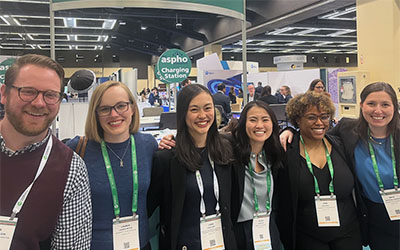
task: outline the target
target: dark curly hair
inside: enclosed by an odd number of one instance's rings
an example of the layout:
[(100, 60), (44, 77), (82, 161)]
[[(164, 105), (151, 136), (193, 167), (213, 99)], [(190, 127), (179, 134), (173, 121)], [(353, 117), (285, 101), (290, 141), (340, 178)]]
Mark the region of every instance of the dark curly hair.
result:
[(313, 107), (317, 107), (317, 110), (326, 112), (332, 117), (335, 113), (335, 108), (333, 103), (331, 99), (327, 95), (310, 92), (306, 92), (306, 93), (298, 95), (289, 101), (286, 108), (287, 116), (289, 120), (294, 126), (298, 128), (297, 120), (303, 117), (309, 108)]

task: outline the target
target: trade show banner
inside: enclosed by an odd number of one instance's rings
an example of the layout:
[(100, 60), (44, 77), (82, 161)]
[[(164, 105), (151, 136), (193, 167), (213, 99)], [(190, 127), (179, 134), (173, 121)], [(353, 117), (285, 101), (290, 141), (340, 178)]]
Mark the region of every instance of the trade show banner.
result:
[(9, 67), (15, 62), (16, 58), (17, 57), (9, 56), (0, 56), (0, 84), (2, 84), (4, 83), (5, 75), (6, 72)]
[(160, 56), (158, 61), (155, 67), (155, 73), (157, 78), (164, 83), (168, 84), (173, 83), (179, 83), (186, 79), (189, 75), (191, 70), (191, 61), (188, 55), (184, 51), (176, 49), (169, 49)]
[(168, 9), (185, 10), (209, 13), (228, 16), (240, 19), (244, 19), (243, 11), (244, 7), (243, 0), (121, 0), (117, 1), (113, 0), (53, 0), (53, 11), (62, 10), (88, 8), (121, 8), (125, 7), (140, 8), (155, 8)]

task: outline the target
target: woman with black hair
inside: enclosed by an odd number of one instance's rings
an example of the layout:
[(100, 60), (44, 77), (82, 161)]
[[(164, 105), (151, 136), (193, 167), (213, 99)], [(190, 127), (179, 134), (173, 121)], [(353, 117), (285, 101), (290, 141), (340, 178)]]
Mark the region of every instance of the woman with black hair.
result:
[(160, 249), (204, 249), (208, 248), (219, 249), (236, 249), (236, 243), (232, 227), (230, 208), (232, 173), (232, 159), (233, 151), (230, 143), (219, 134), (217, 129), (213, 99), (208, 89), (202, 85), (192, 84), (182, 89), (178, 97), (177, 114), (177, 123), (176, 148), (169, 150), (163, 150), (156, 153), (153, 163), (150, 187), (148, 193), (148, 212), (150, 216), (159, 205), (160, 209)]
[[(254, 101), (247, 104), (242, 112), (237, 126), (233, 133), (233, 142), (235, 146), (236, 163), (234, 169), (236, 187), (232, 191), (232, 214), (236, 239), (238, 245), (238, 249), (248, 250), (259, 249), (280, 249), (279, 234), (275, 222), (275, 216), (273, 208), (276, 204), (273, 194), (275, 190), (274, 186), (277, 179), (278, 171), (282, 161), (284, 152), (279, 141), (279, 128), (277, 120), (273, 112), (266, 103), (259, 101)], [(262, 233), (255, 233), (255, 230)]]

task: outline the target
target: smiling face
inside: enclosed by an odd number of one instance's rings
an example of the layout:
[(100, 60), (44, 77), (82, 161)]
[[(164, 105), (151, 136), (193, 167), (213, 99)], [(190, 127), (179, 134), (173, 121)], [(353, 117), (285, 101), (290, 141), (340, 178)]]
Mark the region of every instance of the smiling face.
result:
[[(5, 106), (5, 116), (4, 121), (11, 124), (14, 129), (20, 134), (27, 136), (45, 136), (50, 125), (57, 115), (60, 105), (59, 103), (51, 105), (44, 102), (43, 93), (41, 93), (31, 102), (23, 102), (18, 95), (18, 89), (13, 88), (6, 92), (6, 87), (4, 84), (1, 89), (1, 93), (2, 97), (1, 101)], [(40, 91), (52, 90), (58, 92), (60, 91), (60, 78), (55, 71), (51, 69), (30, 64), (21, 67), (13, 85), (14, 87), (32, 87)]]
[[(130, 135), (130, 131), (129, 128), (132, 121), (132, 116), (134, 112), (131, 105), (129, 105), (129, 109), (125, 112), (117, 113), (115, 109), (111, 109), (111, 113), (106, 116), (98, 116), (99, 123), (103, 130), (104, 140), (108, 142), (122, 142), (128, 139)], [(119, 86), (113, 86), (106, 90), (103, 95), (102, 99), (98, 107), (109, 106), (113, 106), (118, 103), (123, 102), (130, 102), (129, 97), (125, 90)]]
[(377, 92), (373, 92), (368, 95), (364, 101), (360, 106), (364, 118), (367, 122), (372, 132), (377, 135), (377, 131), (382, 132), (382, 134), (386, 134), (386, 130), (387, 126), (393, 118), (394, 112), (394, 108), (391, 97), (390, 98), (389, 94), (383, 91), (379, 91)]
[(321, 113), (316, 106), (311, 106), (297, 122), (300, 129), (300, 133), (305, 139), (314, 140), (322, 140), (325, 134), (329, 128), (330, 115), (326, 112), (322, 111)]
[(255, 106), (250, 108), (247, 114), (246, 121), (246, 132), (249, 139), (250, 144), (253, 149), (257, 147), (258, 148), (263, 145), (266, 140), (271, 136), (273, 129), (273, 124), (270, 116), (266, 110), (261, 107)]
[(190, 134), (193, 138), (195, 142), (198, 146), (202, 144), (206, 141), (208, 131), (212, 124), (214, 120), (214, 107), (212, 97), (207, 92), (202, 92), (192, 99), (189, 105), (186, 115), (185, 122), (186, 120), (186, 125)]

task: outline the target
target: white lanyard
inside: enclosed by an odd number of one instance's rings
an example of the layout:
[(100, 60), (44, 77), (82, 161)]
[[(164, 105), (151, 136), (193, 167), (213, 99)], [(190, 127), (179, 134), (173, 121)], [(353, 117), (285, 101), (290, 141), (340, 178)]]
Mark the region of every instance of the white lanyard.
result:
[(53, 143), (52, 136), (50, 135), (44, 152), (35, 177), (31, 184), (29, 185), (19, 198), (14, 206), (10, 220), (13, 220), (18, 213), (19, 213), (23, 206), (30, 191), (33, 185), (42, 172), (45, 166), (50, 154), (52, 147)]
[[(197, 182), (201, 197), (200, 207), (200, 211), (203, 216), (207, 215), (206, 214), (206, 210), (205, 203), (203, 195), (204, 195), (204, 186), (202, 180), (201, 175), (199, 170), (196, 170), (196, 174), (195, 172)], [(216, 203), (216, 207), (215, 209), (217, 214), (219, 214), (220, 207), (219, 204), (219, 190), (218, 181), (214, 168), (214, 163), (211, 159), (209, 155), (208, 154), (208, 158), (213, 171), (213, 180), (214, 194), (217, 202)]]

